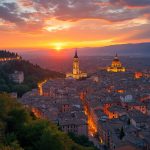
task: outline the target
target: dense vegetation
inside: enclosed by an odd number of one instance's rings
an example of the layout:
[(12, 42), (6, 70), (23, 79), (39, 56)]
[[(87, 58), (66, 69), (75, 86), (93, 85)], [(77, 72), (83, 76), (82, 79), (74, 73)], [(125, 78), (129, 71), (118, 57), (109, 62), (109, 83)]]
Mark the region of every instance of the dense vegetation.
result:
[(12, 53), (8, 51), (4, 50), (0, 50), (0, 58), (11, 58), (9, 57), (14, 58), (15, 58), (19, 55), (17, 53), (13, 53), (12, 51)]
[[(77, 135), (73, 133), (70, 133), (68, 134), (69, 136), (74, 142), (83, 146), (90, 147), (94, 147), (94, 146), (93, 142), (89, 141), (89, 138), (88, 137), (83, 135), (77, 136)], [(95, 150), (99, 150), (96, 148), (95, 146)]]
[[(19, 96), (20, 96), (26, 92), (32, 89), (37, 87), (37, 83), (43, 80), (48, 78), (52, 78), (63, 77), (63, 75), (57, 72), (44, 69), (43, 69), (37, 65), (34, 65), (29, 62), (30, 61), (20, 60), (15, 60), (7, 62), (3, 63), (0, 63), (0, 91), (7, 92), (17, 92)], [(12, 72), (13, 74), (15, 70), (19, 71), (23, 71), (24, 72), (24, 76), (25, 78), (24, 83), (20, 84), (17, 84), (13, 82), (13, 81), (9, 79), (9, 76)], [(6, 54), (8, 53), (7, 51)], [(11, 53), (10, 54), (11, 56)]]
[(57, 127), (53, 124), (46, 120), (38, 119), (35, 118), (35, 116), (31, 115), (30, 111), (25, 109), (24, 107), (13, 99), (8, 96), (9, 95), (0, 94), (0, 150), (93, 150), (93, 148), (90, 148), (84, 147), (74, 142), (70, 139), (68, 135), (63, 132), (59, 131)]

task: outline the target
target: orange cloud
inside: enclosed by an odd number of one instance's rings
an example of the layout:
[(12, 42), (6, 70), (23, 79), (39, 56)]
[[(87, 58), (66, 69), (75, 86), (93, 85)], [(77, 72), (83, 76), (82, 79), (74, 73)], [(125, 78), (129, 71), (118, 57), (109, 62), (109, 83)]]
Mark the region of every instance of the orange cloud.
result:
[(59, 1), (47, 0), (30, 1), (26, 0), (15, 0), (11, 2), (0, 2), (0, 48), (5, 48), (54, 48), (87, 47), (94, 47), (103, 46), (122, 43), (135, 42), (145, 42), (149, 41), (150, 37), (149, 33), (150, 17), (150, 6), (149, 1), (145, 0), (132, 0), (134, 1), (126, 0), (106, 0), (108, 1), (100, 0), (78, 0), (74, 1), (70, 0), (63, 0)]

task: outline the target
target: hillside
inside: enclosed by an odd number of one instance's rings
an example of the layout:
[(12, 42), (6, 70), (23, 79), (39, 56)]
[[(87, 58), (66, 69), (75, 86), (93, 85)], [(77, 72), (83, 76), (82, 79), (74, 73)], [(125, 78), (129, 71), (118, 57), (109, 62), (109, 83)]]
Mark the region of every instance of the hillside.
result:
[(25, 109), (23, 106), (14, 99), (10, 98), (8, 95), (0, 94), (0, 150), (94, 150), (94, 148), (88, 147), (84, 147), (76, 143), (72, 140), (71, 140), (67, 134), (58, 130), (57, 126), (46, 120), (38, 119), (37, 120), (33, 114), (31, 114), (30, 110)]
[[(42, 68), (37, 65), (34, 65), (28, 61), (20, 59), (18, 60), (9, 61), (1, 63), (0, 64), (0, 91), (3, 92), (17, 92), (19, 96), (20, 96), (26, 92), (32, 89), (37, 87), (37, 83), (41, 81), (49, 78), (53, 78), (64, 77), (64, 75), (60, 73), (53, 71), (47, 70)], [(10, 74), (14, 73), (14, 71), (22, 71), (24, 74), (24, 82), (21, 84), (14, 83), (10, 78), (9, 79)], [(1, 54), (0, 57), (2, 57)], [(5, 52), (8, 53), (10, 52)]]

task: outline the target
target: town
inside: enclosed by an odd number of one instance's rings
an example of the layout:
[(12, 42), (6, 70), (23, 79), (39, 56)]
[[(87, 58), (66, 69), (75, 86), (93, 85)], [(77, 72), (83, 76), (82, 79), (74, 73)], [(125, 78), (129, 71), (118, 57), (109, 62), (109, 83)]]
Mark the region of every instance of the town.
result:
[(39, 83), (38, 88), (24, 94), (19, 100), (22, 103), (27, 107), (31, 108), (33, 113), (39, 118), (46, 118), (58, 125), (62, 131), (67, 133), (72, 132), (78, 135), (83, 135), (88, 136), (91, 141), (100, 149), (104, 149), (105, 148), (113, 150), (115, 149), (119, 150), (128, 149), (139, 149), (150, 150), (150, 78), (150, 70), (145, 70), (142, 72), (134, 72), (125, 68), (119, 59), (119, 56), (116, 54), (110, 66), (108, 66), (104, 69), (100, 69), (90, 75), (87, 73), (80, 70), (80, 65), (77, 50), (73, 59), (73, 71), (66, 74), (66, 78), (49, 79)]
[(0, 0), (0, 150), (150, 150), (150, 0)]

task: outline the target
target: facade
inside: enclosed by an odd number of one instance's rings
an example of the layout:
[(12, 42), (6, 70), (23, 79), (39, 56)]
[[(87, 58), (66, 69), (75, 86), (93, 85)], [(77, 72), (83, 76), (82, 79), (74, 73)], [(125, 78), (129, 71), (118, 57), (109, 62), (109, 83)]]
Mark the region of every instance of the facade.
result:
[(88, 125), (86, 121), (79, 119), (72, 119), (74, 120), (68, 119), (70, 120), (59, 120), (59, 125), (62, 131), (63, 131), (67, 133), (71, 132), (77, 135), (83, 135), (88, 136)]
[(135, 79), (139, 79), (143, 76), (142, 72), (135, 72)]
[(126, 72), (125, 67), (122, 66), (122, 64), (119, 59), (117, 55), (117, 53), (113, 61), (112, 62), (111, 66), (108, 66), (107, 69), (108, 72), (125, 72), (125, 70)]
[(75, 53), (75, 55), (73, 59), (73, 72), (72, 73), (68, 73), (66, 74), (66, 78), (73, 77), (71, 78), (77, 79), (86, 78), (87, 77), (87, 73), (81, 71), (79, 65), (79, 59), (77, 54), (77, 50)]
[(14, 73), (10, 75), (10, 78), (13, 82), (18, 83), (20, 84), (24, 82), (24, 73), (21, 71), (15, 71)]

